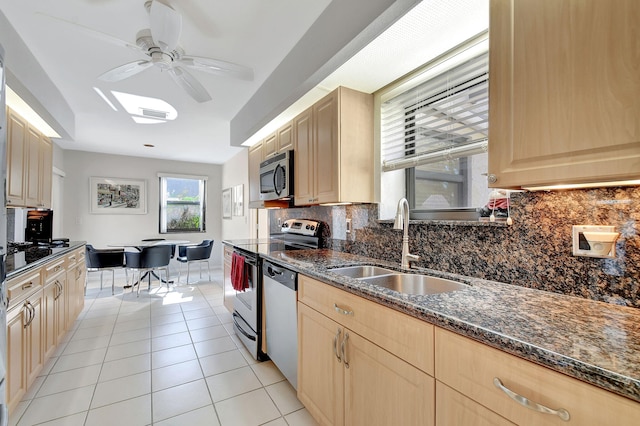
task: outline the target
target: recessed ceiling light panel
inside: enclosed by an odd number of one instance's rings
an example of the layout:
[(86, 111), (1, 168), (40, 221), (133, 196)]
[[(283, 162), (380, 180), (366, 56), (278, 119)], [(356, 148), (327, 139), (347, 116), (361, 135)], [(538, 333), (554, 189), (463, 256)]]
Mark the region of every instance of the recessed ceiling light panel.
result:
[(160, 99), (141, 96), (131, 94), (122, 92), (112, 91), (112, 93), (123, 107), (132, 117), (136, 123), (144, 124), (157, 123), (175, 120), (177, 117), (177, 110), (171, 105), (165, 101)]

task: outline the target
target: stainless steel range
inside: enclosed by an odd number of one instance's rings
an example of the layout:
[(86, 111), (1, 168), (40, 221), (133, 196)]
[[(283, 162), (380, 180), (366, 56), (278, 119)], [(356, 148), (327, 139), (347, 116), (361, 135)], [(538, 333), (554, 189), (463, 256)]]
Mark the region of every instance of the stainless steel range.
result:
[[(274, 302), (273, 292), (266, 293), (263, 284), (263, 273), (262, 260), (257, 253), (235, 246), (234, 252), (244, 257), (244, 271), (246, 283), (242, 291), (236, 291), (233, 316), (235, 331), (244, 345), (254, 358), (258, 360), (265, 360), (271, 356), (268, 339), (273, 328), (269, 328), (269, 319), (279, 308)], [(272, 234), (268, 242), (262, 243), (269, 246), (268, 252), (284, 250), (314, 249), (322, 247), (323, 237), (325, 226), (322, 222), (304, 219), (291, 219), (284, 222), (279, 232)], [(293, 306), (294, 323), (298, 320), (295, 318), (296, 286), (293, 290), (294, 294), (293, 303), (289, 302), (290, 296), (286, 304), (288, 310)], [(291, 319), (291, 311), (287, 310), (287, 318)], [(272, 325), (276, 324), (277, 320), (272, 319)], [(275, 271), (274, 266), (269, 271)], [(286, 330), (287, 336), (291, 332)]]

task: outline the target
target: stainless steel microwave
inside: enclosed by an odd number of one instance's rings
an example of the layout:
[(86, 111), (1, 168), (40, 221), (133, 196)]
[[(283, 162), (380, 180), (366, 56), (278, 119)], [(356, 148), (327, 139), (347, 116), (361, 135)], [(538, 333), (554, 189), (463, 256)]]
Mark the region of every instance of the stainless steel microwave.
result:
[(293, 151), (289, 150), (268, 159), (260, 163), (260, 200), (266, 201), (271, 200), (288, 199), (292, 198), (294, 194), (293, 189), (293, 183), (294, 179), (293, 172)]

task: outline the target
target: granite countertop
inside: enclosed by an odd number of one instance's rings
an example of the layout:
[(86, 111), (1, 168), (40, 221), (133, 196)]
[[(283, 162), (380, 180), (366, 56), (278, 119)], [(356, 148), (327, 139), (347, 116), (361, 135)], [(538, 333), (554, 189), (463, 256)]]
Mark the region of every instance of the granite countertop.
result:
[(469, 284), (468, 288), (452, 292), (420, 296), (403, 294), (331, 272), (330, 268), (362, 264), (372, 264), (402, 271), (398, 264), (326, 249), (282, 251), (269, 249), (269, 243), (249, 240), (229, 240), (222, 243), (258, 253), (263, 257), (328, 284), (379, 303), (562, 373), (640, 402), (640, 310), (631, 308), (502, 283), (450, 274), (428, 269), (411, 269), (413, 273), (420, 272)]
[(17, 252), (7, 255), (6, 260), (6, 267), (7, 279), (33, 268), (40, 266), (52, 260), (78, 248), (84, 245), (85, 241), (73, 241), (61, 246), (54, 247), (40, 246), (36, 245), (18, 250)]

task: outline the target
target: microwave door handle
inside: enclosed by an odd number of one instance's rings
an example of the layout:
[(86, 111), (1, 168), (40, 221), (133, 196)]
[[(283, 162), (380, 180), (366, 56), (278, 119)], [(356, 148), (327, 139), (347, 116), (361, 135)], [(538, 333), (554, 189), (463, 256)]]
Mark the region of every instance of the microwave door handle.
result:
[(273, 175), (273, 185), (274, 191), (277, 196), (281, 196), (280, 195), (282, 191), (278, 186), (277, 184), (278, 170), (282, 167), (280, 166), (282, 165), (278, 164), (275, 169)]

